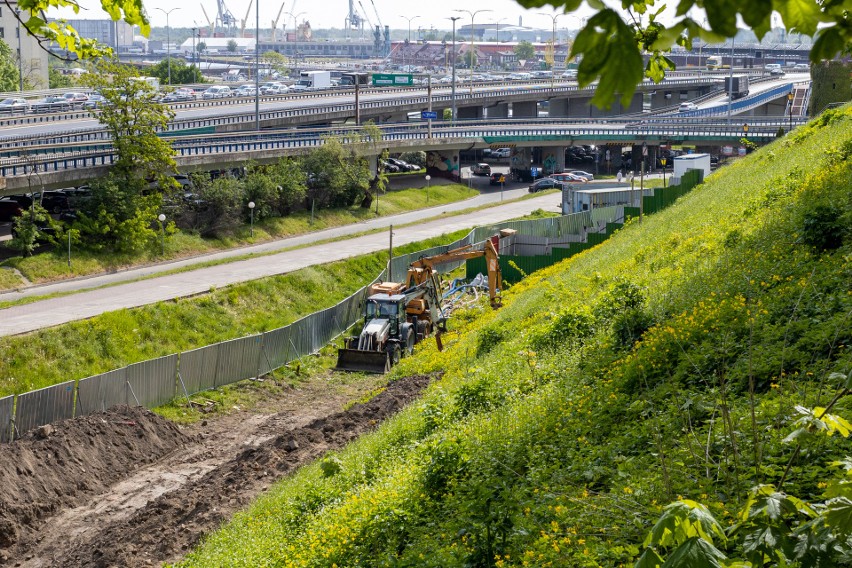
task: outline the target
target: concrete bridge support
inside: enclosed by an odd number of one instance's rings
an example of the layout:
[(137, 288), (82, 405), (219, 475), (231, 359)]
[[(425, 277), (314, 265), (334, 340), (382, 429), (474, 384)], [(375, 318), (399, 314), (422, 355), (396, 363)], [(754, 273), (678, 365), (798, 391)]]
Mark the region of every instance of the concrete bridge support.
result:
[(543, 172), (545, 176), (554, 173), (558, 173), (566, 170), (565, 155), (566, 147), (545, 147), (541, 148), (541, 160)]
[(498, 104), (485, 108), (486, 116), (488, 118), (507, 119), (509, 116), (509, 103), (498, 103)]
[(523, 102), (512, 102), (512, 116), (514, 119), (525, 118), (538, 118), (538, 105), (537, 101), (527, 101)]
[(467, 107), (459, 107), (457, 110), (457, 118), (460, 120), (476, 120), (484, 118), (484, 108), (481, 106), (469, 106)]
[(551, 99), (549, 102), (549, 107), (548, 116), (551, 118), (560, 118), (569, 117), (569, 107), (570, 99), (566, 98), (560, 98), (558, 99)]
[(605, 118), (617, 115), (631, 113), (640, 113), (643, 108), (643, 93), (637, 91), (632, 98), (628, 106), (621, 105), (620, 96), (614, 100), (610, 109), (599, 109), (591, 104), (591, 97), (581, 97), (571, 98), (568, 103), (566, 116), (573, 118)]

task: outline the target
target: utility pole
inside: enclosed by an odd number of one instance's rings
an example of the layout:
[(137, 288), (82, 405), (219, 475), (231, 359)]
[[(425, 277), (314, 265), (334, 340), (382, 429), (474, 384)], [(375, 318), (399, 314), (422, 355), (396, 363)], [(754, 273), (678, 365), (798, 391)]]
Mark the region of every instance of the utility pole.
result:
[(256, 8), (256, 22), (255, 45), (255, 104), (256, 131), (260, 132), (259, 107), (259, 41), (259, 8), (260, 0), (256, 0), (255, 4)]
[(452, 114), (451, 118), (451, 122), (455, 124), (457, 112), (456, 111), (456, 21), (462, 17), (450, 17), (453, 26), (452, 31), (452, 49), (451, 53), (452, 67), (451, 100), (451, 110)]
[(472, 96), (474, 61), (475, 54), (474, 49), (474, 18), (476, 14), (483, 12), (491, 12), (494, 10), (484, 9), (474, 11), (459, 9), (453, 11), (466, 13), (470, 15), (471, 19), (470, 49), (469, 56), (470, 73), (469, 76), (469, 93), (472, 98)]
[(191, 60), (194, 64), (196, 60), (196, 52), (195, 45), (196, 33), (196, 29), (194, 26), (192, 29), (191, 27), (192, 33), (192, 47)]
[(731, 58), (729, 74), (728, 98), (727, 121), (729, 125), (731, 121), (732, 110), (733, 90), (733, 80), (734, 58), (734, 49), (735, 33), (731, 40)]
[(15, 11), (18, 20), (17, 23), (17, 32), (18, 54), (17, 52), (18, 59), (19, 81), (19, 92), (23, 93), (23, 83), (22, 60), (21, 33), (20, 18), (21, 10), (17, 8), (16, 13)]
[(167, 54), (168, 76), (168, 85), (171, 86), (171, 72), (170, 49), (170, 36), (169, 15), (172, 11), (179, 10), (181, 7), (176, 7), (167, 11), (160, 8), (155, 8), (167, 15), (166, 16), (167, 24), (166, 22), (167, 34)]
[(552, 15), (545, 13), (539, 13), (539, 14), (552, 18), (552, 34), (551, 45), (553, 61), (551, 65), (551, 89), (555, 88), (554, 87), (554, 75), (555, 60), (556, 48), (555, 43), (556, 21), (559, 15), (559, 14)]

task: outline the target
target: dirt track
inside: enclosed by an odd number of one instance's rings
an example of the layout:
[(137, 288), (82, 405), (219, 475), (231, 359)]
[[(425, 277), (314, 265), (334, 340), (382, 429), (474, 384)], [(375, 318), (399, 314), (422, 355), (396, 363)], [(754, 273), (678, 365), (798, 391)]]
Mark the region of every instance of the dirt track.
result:
[(346, 399), (319, 389), (285, 398), (282, 403), (287, 410), (273, 413), (241, 412), (183, 430), (145, 409), (122, 407), (103, 413), (56, 424), (53, 433), (40, 436), (34, 432), (0, 450), (0, 553), (0, 565), (22, 567), (72, 566), (77, 567), (148, 566), (177, 561), (202, 538), (276, 481), (329, 450), (339, 448), (386, 419), (419, 395), (433, 377), (413, 376), (388, 384), (385, 390), (365, 404), (357, 404), (344, 412), (339, 411)]

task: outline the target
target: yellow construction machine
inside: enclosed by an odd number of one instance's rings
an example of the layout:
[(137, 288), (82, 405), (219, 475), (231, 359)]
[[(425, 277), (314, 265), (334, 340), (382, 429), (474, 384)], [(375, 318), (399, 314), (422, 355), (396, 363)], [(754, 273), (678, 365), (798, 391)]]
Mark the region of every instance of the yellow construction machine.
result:
[(375, 284), (370, 287), (364, 306), (364, 325), (360, 334), (344, 340), (345, 347), (338, 351), (337, 370), (385, 373), (404, 356), (412, 353), (415, 344), (435, 333), (439, 351), (442, 347), (440, 333), (446, 330), (446, 319), (441, 304), (441, 282), (435, 267), (441, 264), (481, 257), (486, 257), (487, 265), (489, 296), (492, 307), (499, 307), (502, 282), (498, 251), (499, 239), (515, 233), (511, 230), (504, 230), (485, 242), (481, 248), (471, 245), (452, 250), (442, 254), (420, 258), (411, 264), (408, 270), (405, 283), (384, 282)]

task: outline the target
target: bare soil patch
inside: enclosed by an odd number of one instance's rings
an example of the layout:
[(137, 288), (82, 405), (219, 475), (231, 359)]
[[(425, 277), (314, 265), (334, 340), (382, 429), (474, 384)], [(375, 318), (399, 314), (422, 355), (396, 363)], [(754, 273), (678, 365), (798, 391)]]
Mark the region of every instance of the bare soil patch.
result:
[(0, 497), (0, 565), (32, 567), (73, 566), (77, 567), (148, 566), (177, 561), (205, 536), (281, 478), (328, 451), (339, 448), (368, 431), (418, 396), (435, 376), (412, 376), (392, 382), (368, 402), (340, 411), (345, 401), (359, 398), (350, 388), (344, 393), (329, 393), (320, 388), (282, 398), (278, 413), (244, 412), (182, 428), (142, 408), (118, 407), (107, 412), (53, 424), (53, 432), (32, 433), (0, 449), (0, 485), (5, 489)]

